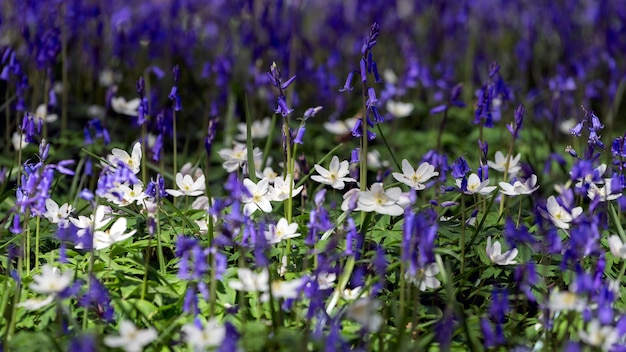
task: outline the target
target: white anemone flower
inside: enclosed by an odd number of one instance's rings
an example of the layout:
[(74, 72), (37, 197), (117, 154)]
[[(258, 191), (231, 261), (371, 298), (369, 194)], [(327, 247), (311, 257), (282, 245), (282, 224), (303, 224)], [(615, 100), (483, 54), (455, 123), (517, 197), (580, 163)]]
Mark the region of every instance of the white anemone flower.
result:
[(519, 251), (515, 248), (510, 250), (503, 253), (501, 253), (501, 246), (498, 240), (492, 244), (491, 236), (489, 236), (487, 240), (486, 253), (490, 260), (494, 263), (498, 265), (512, 265), (518, 263), (514, 259), (517, 255)]
[(346, 312), (347, 316), (361, 324), (364, 328), (370, 332), (378, 332), (383, 323), (383, 316), (377, 311), (380, 307), (380, 302), (368, 298), (360, 298), (352, 303), (347, 309)]
[[(502, 172), (506, 169), (507, 156), (500, 151), (495, 152), (495, 161), (487, 161), (488, 166), (495, 170)], [(515, 176), (521, 169), (521, 166), (519, 166), (519, 162), (522, 154), (518, 154), (514, 157), (511, 157), (509, 161), (508, 170), (508, 175), (511, 177)]]
[(110, 155), (108, 155), (107, 160), (110, 165), (114, 167), (117, 166), (119, 160), (120, 161), (125, 164), (134, 174), (138, 174), (140, 170), (141, 164), (142, 153), (141, 146), (141, 142), (136, 142), (133, 147), (132, 151), (130, 156), (126, 151), (118, 148), (113, 148)]
[(119, 206), (126, 206), (135, 203), (142, 205), (144, 200), (148, 197), (143, 190), (143, 183), (139, 182), (131, 186), (132, 185), (127, 184), (121, 184), (113, 189), (107, 194), (104, 197), (109, 201)]
[(614, 200), (622, 196), (622, 192), (615, 193), (611, 193), (611, 186), (612, 182), (610, 178), (606, 178), (604, 181), (604, 186), (598, 187), (594, 182), (590, 183), (587, 193), (588, 197), (593, 201), (598, 196), (600, 202), (604, 202)]
[[(219, 151), (218, 150), (218, 155), (224, 160), (223, 167), (227, 172), (234, 172), (247, 163), (247, 149), (245, 145), (239, 143), (235, 143), (232, 149), (228, 148), (225, 148)], [(262, 158), (262, 151), (258, 148), (253, 148), (253, 156), (256, 164), (256, 160)]]
[[(297, 298), (299, 294), (304, 283), (303, 277), (298, 279), (287, 281), (273, 281), (271, 284), (271, 288), (272, 298), (277, 299), (275, 298), (290, 299)], [(261, 302), (267, 302), (270, 298), (269, 291), (262, 294), (260, 298)]]
[(367, 154), (367, 164), (368, 168), (375, 169), (385, 168), (389, 167), (390, 163), (387, 160), (383, 160), (381, 155), (379, 151), (375, 149), (376, 150), (369, 151)]
[(137, 231), (133, 230), (127, 233), (127, 221), (125, 217), (121, 217), (113, 223), (109, 229), (103, 231), (99, 230), (95, 231), (93, 238), (93, 246), (95, 250), (99, 250), (104, 249), (109, 247), (115, 243), (120, 242), (129, 238)]
[(373, 183), (369, 191), (359, 192), (357, 200), (357, 210), (369, 212), (375, 212), (379, 214), (395, 216), (402, 215), (404, 212), (404, 208), (409, 205), (408, 201), (402, 196), (402, 190), (398, 187), (393, 187), (385, 190), (382, 183)]
[(571, 222), (581, 214), (583, 210), (582, 207), (576, 207), (571, 210), (571, 213), (565, 208), (559, 204), (554, 196), (550, 196), (547, 201), (547, 214), (542, 211), (542, 214), (551, 220), (554, 225), (555, 226), (562, 229), (569, 229), (569, 223)]
[(286, 175), (285, 178), (278, 176), (274, 178), (274, 183), (273, 187), (270, 187), (270, 200), (275, 201), (283, 201), (289, 198), (290, 189), (291, 187), (291, 196), (292, 198), (298, 195), (302, 190), (304, 186), (302, 184), (300, 187), (294, 188), (294, 183), (291, 178), (291, 175)]
[[(589, 174), (588, 174), (583, 178), (579, 178), (576, 180), (575, 187), (581, 187), (585, 184), (593, 183), (593, 178), (598, 179), (597, 184), (604, 184), (604, 179), (603, 177), (606, 172), (607, 168), (607, 164), (603, 163), (598, 166)], [(570, 174), (571, 176), (571, 171)]]
[(238, 291), (257, 292), (265, 292), (269, 290), (269, 272), (265, 269), (257, 274), (246, 268), (239, 268), (237, 273), (239, 280), (232, 280), (227, 283), (232, 288)]
[(314, 165), (315, 170), (320, 174), (311, 176), (311, 179), (320, 183), (330, 185), (333, 189), (342, 190), (345, 186), (345, 182), (356, 182), (356, 180), (350, 177), (346, 177), (349, 173), (349, 162), (345, 160), (340, 163), (337, 155), (332, 157), (328, 170), (317, 164)]
[(414, 108), (414, 104), (410, 103), (398, 102), (391, 100), (386, 101), (386, 110), (396, 118), (403, 118), (409, 116), (413, 112)]
[(29, 286), (32, 291), (43, 294), (54, 295), (59, 293), (69, 286), (74, 275), (73, 270), (66, 270), (65, 272), (61, 273), (59, 269), (55, 268), (48, 264), (44, 264), (41, 269), (41, 274), (33, 276), (33, 281)]
[(109, 347), (114, 348), (118, 347), (127, 352), (139, 352), (143, 350), (145, 346), (146, 346), (153, 342), (158, 337), (156, 329), (152, 327), (145, 329), (139, 329), (131, 322), (127, 320), (122, 320), (120, 323), (119, 332), (119, 336), (108, 336), (104, 337), (104, 344)]
[(505, 182), (500, 182), (499, 185), (501, 189), (499, 190), (505, 195), (510, 196), (527, 195), (532, 193), (540, 187), (536, 184), (537, 182), (537, 175), (532, 174), (526, 181), (522, 182), (518, 180), (512, 184)]
[(12, 133), (12, 137), (11, 141), (15, 151), (19, 151), (24, 149), (29, 143), (26, 140), (26, 135), (23, 133), (17, 132)]
[(269, 182), (266, 178), (259, 181), (255, 184), (252, 180), (245, 178), (243, 184), (247, 189), (251, 195), (251, 197), (245, 196), (243, 197), (242, 201), (244, 205), (244, 212), (246, 215), (250, 215), (258, 209), (262, 210), (264, 212), (268, 213), (272, 211), (272, 206), (270, 202)]
[(354, 118), (349, 118), (345, 120), (336, 120), (332, 122), (325, 122), (323, 125), (326, 130), (332, 134), (341, 136), (345, 135), (350, 134), (356, 123), (358, 119)]
[(167, 193), (175, 197), (184, 196), (198, 196), (204, 193), (206, 185), (205, 184), (205, 178), (203, 174), (194, 181), (191, 175), (188, 174), (183, 176), (180, 172), (176, 174), (176, 183), (179, 189), (180, 190), (168, 189), (166, 191)]
[(324, 290), (329, 289), (335, 286), (335, 282), (338, 276), (334, 273), (324, 272), (322, 272), (317, 275), (317, 279), (318, 287), (320, 290)]
[(359, 287), (350, 288), (346, 288), (342, 291), (341, 295), (345, 300), (350, 301), (354, 300), (362, 296), (367, 296), (367, 292), (365, 292), (362, 286), (357, 286)]
[[(271, 122), (271, 118), (267, 117), (262, 120), (258, 121), (253, 121), (251, 125), (251, 139), (258, 139), (267, 137), (269, 133)], [(237, 123), (237, 129), (239, 130), (239, 134), (235, 136), (235, 139), (242, 141), (247, 141), (247, 127), (246, 123)]]
[(38, 119), (42, 121), (44, 123), (49, 123), (54, 122), (58, 120), (58, 115), (54, 114), (48, 114), (48, 110), (46, 105), (44, 104), (40, 104), (36, 109), (34, 116)]
[(82, 215), (77, 218), (69, 218), (70, 222), (75, 226), (81, 230), (77, 230), (77, 234), (80, 238), (88, 231), (94, 230), (98, 230), (102, 228), (108, 224), (111, 219), (111, 210), (108, 206), (99, 205), (96, 209), (95, 214), (92, 214), (88, 217)]
[(394, 71), (388, 68), (385, 68), (383, 71), (383, 77), (384, 81), (386, 84), (395, 85), (398, 81), (398, 77)]
[(439, 173), (435, 171), (435, 167), (432, 165), (426, 162), (421, 163), (418, 168), (414, 170), (408, 160), (404, 159), (402, 162), (402, 169), (403, 173), (394, 172), (392, 175), (396, 180), (407, 185), (416, 190), (423, 190), (425, 187), (425, 183), (432, 178), (439, 175)]
[(436, 263), (430, 263), (424, 268), (419, 269), (416, 275), (410, 275), (408, 271), (405, 274), (405, 279), (409, 282), (419, 287), (420, 291), (425, 291), (430, 288), (435, 289), (441, 286), (441, 282), (435, 277), (439, 272), (439, 268)]
[(58, 223), (68, 219), (70, 214), (73, 210), (72, 206), (67, 203), (65, 203), (60, 207), (53, 199), (49, 198), (45, 200), (46, 212), (42, 215), (51, 223)]
[(226, 330), (224, 326), (219, 324), (215, 318), (213, 318), (206, 323), (203, 329), (198, 328), (194, 323), (189, 323), (182, 326), (182, 331), (184, 334), (184, 341), (193, 348), (194, 352), (204, 351), (208, 348), (220, 346), (225, 338), (226, 334)]
[(294, 222), (294, 223), (289, 224), (286, 218), (281, 218), (276, 225), (270, 224), (269, 226), (269, 230), (265, 232), (265, 237), (269, 244), (275, 244), (280, 242), (285, 239), (294, 238), (302, 235), (296, 231), (298, 231), (298, 224)]
[(620, 335), (618, 331), (615, 327), (607, 325), (602, 327), (598, 319), (592, 319), (587, 325), (587, 329), (579, 331), (579, 336), (582, 341), (591, 346), (599, 348), (603, 351), (608, 351), (612, 349), (613, 345), (619, 342)]
[(138, 116), (138, 111), (141, 101), (139, 98), (135, 98), (128, 101), (123, 97), (112, 97), (111, 100), (111, 108), (116, 112), (120, 114), (131, 116)]
[(351, 210), (355, 210), (358, 206), (358, 199), (360, 192), (358, 188), (353, 188), (344, 193), (343, 196), (343, 200), (341, 206), (341, 210), (344, 211), (348, 211), (351, 206), (355, 208)]
[(261, 179), (263, 178), (267, 178), (270, 184), (273, 184), (275, 179), (280, 176), (277, 172), (274, 171), (272, 167), (268, 166), (267, 165), (262, 172), (256, 170), (256, 174), (257, 178)]
[(20, 307), (24, 308), (29, 311), (32, 311), (40, 309), (48, 305), (53, 302), (55, 295), (51, 294), (42, 299), (43, 298), (32, 298), (18, 304), (18, 307)]
[(608, 238), (608, 242), (610, 250), (613, 255), (614, 256), (622, 259), (626, 259), (626, 247), (619, 236), (615, 235), (612, 235)]
[(548, 307), (552, 312), (571, 311), (576, 311), (581, 312), (588, 306), (584, 298), (571, 291), (561, 291), (557, 288), (551, 291), (549, 297), (548, 303)]
[[(491, 180), (487, 179), (481, 182), (481, 181), (477, 174), (473, 173), (468, 176), (467, 181), (467, 189), (463, 192), (470, 195), (477, 193), (483, 195), (487, 195), (494, 191), (498, 187), (494, 186), (488, 186)], [(462, 185), (462, 179), (457, 179), (456, 184), (460, 189)]]

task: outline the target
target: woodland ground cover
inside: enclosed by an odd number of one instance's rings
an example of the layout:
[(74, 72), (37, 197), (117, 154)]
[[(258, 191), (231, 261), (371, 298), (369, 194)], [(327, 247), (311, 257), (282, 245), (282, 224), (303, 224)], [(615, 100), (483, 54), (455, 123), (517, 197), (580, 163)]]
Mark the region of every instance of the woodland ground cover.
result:
[(626, 351), (626, 308), (623, 283), (626, 266), (626, 233), (623, 227), (626, 143), (623, 100), (626, 74), (626, 8), (621, 1), (555, 1), (545, 4), (520, 1), (153, 1), (2, 1), (0, 12), (0, 351), (168, 351), (365, 350)]

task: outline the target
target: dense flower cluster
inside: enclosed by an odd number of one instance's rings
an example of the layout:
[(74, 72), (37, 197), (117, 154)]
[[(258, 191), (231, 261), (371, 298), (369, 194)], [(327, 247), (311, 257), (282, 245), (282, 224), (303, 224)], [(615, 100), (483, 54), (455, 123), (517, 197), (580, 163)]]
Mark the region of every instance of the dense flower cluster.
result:
[(110, 348), (128, 351), (175, 349), (232, 351), (257, 350), (509, 350), (626, 351), (626, 299), (622, 285), (626, 269), (625, 196), (626, 134), (620, 133), (626, 70), (626, 8), (620, 0), (543, 2), (373, 1), (8, 1), (3, 2), (0, 17), (0, 212), (0, 333), (0, 350), (53, 350), (90, 351)]

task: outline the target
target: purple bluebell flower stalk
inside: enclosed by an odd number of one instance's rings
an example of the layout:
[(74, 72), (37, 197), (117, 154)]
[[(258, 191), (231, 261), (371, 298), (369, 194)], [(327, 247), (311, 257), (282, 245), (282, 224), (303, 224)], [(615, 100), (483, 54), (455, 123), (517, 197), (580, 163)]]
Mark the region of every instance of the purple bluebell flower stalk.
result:
[(531, 261), (520, 265), (516, 267), (514, 274), (514, 280), (520, 284), (519, 288), (529, 301), (536, 302), (536, 297), (532, 292), (531, 287), (538, 282), (538, 278), (536, 270), (536, 266), (534, 262)]
[(175, 65), (173, 69), (172, 69), (174, 80), (174, 84), (168, 96), (169, 99), (174, 102), (173, 107), (174, 111), (178, 112), (182, 110), (181, 98), (179, 94), (178, 93), (178, 84), (180, 76), (180, 70), (179, 65)]
[(478, 92), (478, 98), (475, 109), (474, 124), (478, 124), (482, 123), (486, 128), (493, 128), (493, 122), (500, 120), (500, 105), (505, 103), (511, 100), (512, 96), (511, 90), (508, 88), (499, 74), (500, 66), (494, 62), (489, 66), (489, 77), (487, 82)]
[(93, 308), (100, 317), (106, 322), (113, 322), (114, 314), (115, 313), (109, 291), (107, 289), (96, 277), (92, 276), (90, 282), (89, 289), (79, 300), (79, 305), (86, 308)]
[(521, 225), (517, 228), (514, 221), (509, 217), (505, 222), (504, 233), (504, 237), (507, 242), (511, 248), (517, 248), (521, 244), (526, 244), (532, 246), (537, 244), (537, 240), (531, 235), (528, 229), (525, 225)]
[(212, 146), (217, 134), (217, 129), (219, 120), (218, 118), (214, 118), (209, 121), (209, 124), (207, 128), (207, 135), (204, 140), (204, 144), (205, 150), (207, 154), (207, 158), (211, 156)]
[(68, 346), (68, 352), (97, 352), (97, 346), (96, 337), (92, 334), (82, 334), (71, 339)]
[(525, 109), (523, 105), (519, 105), (516, 109), (514, 115), (514, 119), (512, 123), (511, 124), (507, 124), (507, 128), (515, 140), (517, 138), (523, 122)]

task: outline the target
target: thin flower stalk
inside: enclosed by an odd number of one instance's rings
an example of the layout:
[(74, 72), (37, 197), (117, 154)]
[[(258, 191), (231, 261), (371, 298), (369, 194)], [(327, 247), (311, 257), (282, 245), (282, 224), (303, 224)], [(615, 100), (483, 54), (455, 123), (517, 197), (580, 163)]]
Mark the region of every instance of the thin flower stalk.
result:
[[(507, 182), (509, 167), (512, 156), (514, 145), (518, 134), (521, 127), (521, 122), (523, 121), (524, 113), (524, 109), (523, 105), (519, 105), (515, 112), (515, 115), (513, 131), (511, 131), (513, 137), (510, 144), (503, 174), (502, 182)], [(502, 215), (506, 201), (506, 197), (502, 197), (501, 199), (499, 211), (499, 216), (504, 222), (504, 218)]]

